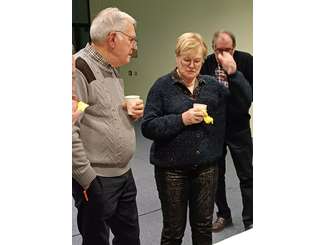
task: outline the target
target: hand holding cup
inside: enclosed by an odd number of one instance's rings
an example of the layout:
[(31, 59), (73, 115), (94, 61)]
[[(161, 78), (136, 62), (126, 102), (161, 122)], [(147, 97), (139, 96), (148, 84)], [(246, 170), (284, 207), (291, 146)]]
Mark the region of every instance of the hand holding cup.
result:
[[(189, 125), (201, 123), (203, 121), (204, 115), (204, 109), (202, 109), (199, 107), (195, 107), (195, 103), (194, 106), (194, 107), (190, 109), (183, 113), (182, 114), (182, 118), (183, 122), (186, 126)], [(207, 110), (207, 107), (208, 106), (204, 105), (206, 106), (202, 108), (206, 108), (205, 110)]]
[(127, 95), (129, 96), (125, 96), (126, 106), (128, 114), (128, 115), (132, 116), (136, 120), (142, 117), (143, 115), (144, 107), (143, 100), (139, 98), (141, 97), (137, 95)]

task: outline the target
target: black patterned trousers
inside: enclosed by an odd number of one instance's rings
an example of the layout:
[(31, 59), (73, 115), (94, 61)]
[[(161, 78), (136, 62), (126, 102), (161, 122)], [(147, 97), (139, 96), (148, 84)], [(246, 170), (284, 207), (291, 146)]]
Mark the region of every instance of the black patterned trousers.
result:
[(187, 212), (187, 208), (189, 205), (189, 218), (192, 234), (192, 245), (212, 245), (212, 221), (217, 178), (217, 168), (216, 164), (212, 166), (201, 166), (183, 170), (175, 169), (168, 169), (155, 167), (155, 177), (163, 214), (163, 226), (161, 240), (161, 245), (181, 245), (186, 226)]

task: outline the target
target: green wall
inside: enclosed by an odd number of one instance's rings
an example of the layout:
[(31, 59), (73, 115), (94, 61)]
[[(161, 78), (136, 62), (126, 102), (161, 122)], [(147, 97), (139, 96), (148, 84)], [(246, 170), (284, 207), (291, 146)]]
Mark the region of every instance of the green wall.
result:
[[(125, 82), (125, 94), (138, 94), (145, 100), (149, 89), (156, 79), (172, 70), (175, 66), (175, 55), (174, 53), (176, 38), (184, 32), (198, 32), (203, 36), (211, 54), (211, 40), (214, 32), (219, 29), (227, 29), (232, 31), (236, 36), (238, 49), (253, 53), (253, 25), (252, 27), (253, 8), (252, 10), (253, 0), (199, 0), (150, 0), (90, 0), (91, 19), (103, 8), (115, 6), (133, 16), (137, 21), (137, 36), (139, 40), (138, 47), (138, 57), (132, 60), (130, 64), (123, 66), (120, 70)], [(137, 72), (136, 76), (129, 76), (128, 71)]]

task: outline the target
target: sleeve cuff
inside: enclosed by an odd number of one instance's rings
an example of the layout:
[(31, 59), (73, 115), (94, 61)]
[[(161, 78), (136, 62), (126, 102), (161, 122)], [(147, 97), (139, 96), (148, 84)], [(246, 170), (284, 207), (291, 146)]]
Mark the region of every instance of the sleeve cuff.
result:
[(237, 77), (239, 73), (239, 72), (240, 71), (236, 70), (237, 71), (232, 74), (228, 75), (229, 78), (232, 79)]
[(81, 176), (80, 174), (72, 176), (75, 178), (75, 179), (84, 189), (90, 185), (94, 178), (95, 180), (96, 176), (96, 172), (89, 166), (83, 174)]
[(185, 127), (185, 125), (182, 119), (182, 115), (181, 113), (178, 117), (179, 123), (179, 128), (181, 129)]

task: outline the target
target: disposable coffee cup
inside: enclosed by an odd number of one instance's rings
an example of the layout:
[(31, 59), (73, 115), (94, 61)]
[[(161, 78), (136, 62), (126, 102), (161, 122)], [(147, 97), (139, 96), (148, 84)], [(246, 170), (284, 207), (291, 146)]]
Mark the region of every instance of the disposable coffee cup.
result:
[(207, 105), (206, 104), (194, 103), (193, 106), (193, 108), (196, 108), (202, 111), (207, 112)]
[(127, 105), (127, 109), (128, 115), (134, 115), (131, 113), (131, 109), (135, 106), (138, 101), (140, 101), (140, 96), (138, 95), (127, 95), (129, 96), (125, 96), (125, 98)]

